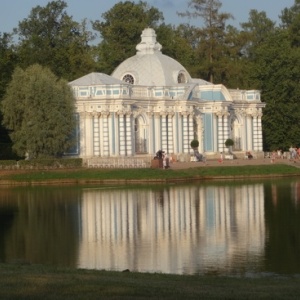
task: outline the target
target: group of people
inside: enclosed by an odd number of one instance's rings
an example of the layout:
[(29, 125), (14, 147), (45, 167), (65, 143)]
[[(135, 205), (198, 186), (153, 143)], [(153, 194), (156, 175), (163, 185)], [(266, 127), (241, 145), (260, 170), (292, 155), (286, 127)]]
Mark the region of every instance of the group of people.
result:
[(292, 146), (289, 149), (288, 153), (280, 149), (276, 150), (274, 150), (270, 153), (269, 153), (267, 157), (271, 159), (271, 163), (275, 163), (275, 159), (288, 159), (292, 161), (296, 162), (297, 159), (300, 159), (300, 148), (299, 148)]
[(170, 163), (171, 157), (170, 159), (167, 153), (165, 153), (165, 151), (160, 150), (156, 152), (156, 157), (155, 155), (154, 159), (162, 159), (163, 165), (163, 169), (166, 169), (170, 167)]
[(246, 158), (249, 159), (253, 159), (253, 156), (250, 151), (247, 151), (245, 155)]
[(298, 148), (291, 146), (289, 149), (290, 160), (293, 160), (295, 163), (296, 159), (300, 159), (300, 148)]

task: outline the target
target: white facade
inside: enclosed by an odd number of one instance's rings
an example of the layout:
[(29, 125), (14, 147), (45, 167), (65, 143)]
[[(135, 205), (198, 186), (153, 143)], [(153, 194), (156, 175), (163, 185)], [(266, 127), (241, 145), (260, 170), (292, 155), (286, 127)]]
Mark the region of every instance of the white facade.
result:
[(259, 90), (231, 90), (222, 85), (215, 85), (200, 79), (193, 79), (181, 64), (161, 52), (161, 46), (156, 40), (156, 35), (153, 29), (148, 28), (143, 31), (141, 43), (136, 46), (137, 54), (121, 63), (115, 70), (111, 76), (100, 73), (91, 73), (70, 83), (76, 100), (76, 108), (78, 115), (78, 146), (72, 153), (86, 159), (96, 157), (154, 156), (159, 149), (178, 156), (191, 154), (192, 150), (189, 143), (194, 139), (198, 139), (200, 144), (199, 151), (212, 156), (227, 150), (224, 144), (227, 138), (232, 138), (236, 144), (233, 148), (235, 153), (240, 154), (250, 151), (258, 155), (263, 152), (261, 117), (265, 104), (261, 102)]

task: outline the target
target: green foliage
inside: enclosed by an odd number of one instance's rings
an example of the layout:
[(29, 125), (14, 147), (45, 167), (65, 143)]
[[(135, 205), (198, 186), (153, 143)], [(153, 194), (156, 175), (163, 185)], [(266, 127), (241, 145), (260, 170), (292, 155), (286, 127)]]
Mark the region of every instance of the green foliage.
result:
[[(63, 159), (51, 158), (47, 159), (43, 158), (42, 159), (22, 160), (18, 161), (18, 164), (21, 169), (26, 169), (31, 168), (35, 169), (54, 168), (78, 168), (82, 167), (82, 159), (80, 158), (69, 158)], [(0, 163), (1, 165), (1, 160)]]
[(228, 139), (225, 141), (225, 145), (227, 148), (234, 145), (234, 141), (232, 139)]
[(169, 169), (168, 173), (165, 170), (157, 168), (137, 169), (126, 169), (125, 173), (123, 169), (119, 169), (105, 168), (101, 169), (91, 168), (82, 168), (71, 170), (64, 172), (53, 170), (46, 172), (42, 172), (34, 169), (28, 160), (27, 166), (30, 171), (26, 172), (7, 174), (2, 175), (1, 179), (8, 179), (22, 182), (32, 181), (57, 180), (58, 182), (62, 179), (75, 180), (76, 184), (81, 179), (86, 185), (88, 182), (95, 184), (95, 180), (99, 180), (102, 183), (112, 184), (112, 180), (121, 180), (117, 183), (129, 184), (148, 183), (158, 184), (175, 183), (179, 178), (182, 183), (184, 178), (189, 183), (193, 177), (194, 180), (217, 179), (226, 179), (227, 176), (230, 181), (233, 177), (240, 178), (245, 178), (260, 175), (261, 177), (300, 176), (300, 169), (291, 165), (280, 164), (258, 165), (214, 166), (206, 167), (200, 166), (195, 168), (179, 169)]
[(252, 79), (258, 88), (262, 90), (262, 99), (267, 103), (262, 120), (263, 124), (264, 150), (277, 149), (287, 150), (291, 145), (298, 145), (300, 140), (300, 109), (298, 100), (300, 96), (300, 87), (298, 83), (300, 79), (300, 55), (299, 50), (292, 47), (288, 33), (282, 30), (269, 35), (265, 42), (255, 48), (255, 52), (256, 60), (253, 64), (252, 73)]
[[(12, 151), (12, 146), (13, 146), (11, 142), (6, 142), (4, 143), (0, 142), (0, 160), (18, 159), (20, 158)], [(8, 136), (8, 133), (7, 134)]]
[[(14, 50), (14, 47), (12, 43), (12, 39), (10, 34), (6, 33), (2, 34), (0, 33), (0, 103), (4, 95), (6, 88), (8, 84), (11, 79), (12, 74), (16, 64), (17, 64), (17, 56)], [(11, 158), (13, 155), (11, 151), (11, 142), (9, 138), (7, 130), (2, 125), (2, 115), (0, 111), (0, 145), (1, 149), (0, 154), (0, 158)]]
[[(183, 300), (192, 299), (297, 299), (300, 292), (300, 276), (285, 275), (272, 275), (267, 276), (263, 274), (259, 276), (220, 276), (218, 271), (208, 272), (203, 275), (181, 275), (154, 273), (121, 272), (102, 270), (59, 267), (55, 266), (20, 262), (0, 264), (1, 271), (0, 276), (0, 299), (25, 299), (24, 294), (34, 293), (34, 299), (53, 300), (102, 299), (151, 299), (155, 298)], [(63, 212), (55, 218), (50, 210), (45, 217), (48, 227), (54, 225), (50, 222), (66, 221), (65, 209), (56, 209)], [(67, 235), (73, 233), (69, 230), (63, 234), (63, 241), (75, 247)], [(40, 216), (35, 215), (34, 224), (39, 224), (42, 220)], [(55, 226), (56, 231), (62, 230), (63, 226), (59, 227)], [(47, 246), (53, 247), (51, 239)], [(61, 252), (64, 259), (66, 254)], [(43, 214), (40, 209), (38, 214)]]
[(50, 70), (39, 65), (34, 65), (24, 70), (17, 68), (14, 73), (12, 80), (9, 85), (1, 107), (3, 115), (3, 123), (11, 132), (10, 136), (13, 143), (13, 148), (19, 156), (25, 156), (25, 154), (32, 158), (44, 156), (60, 156), (73, 144), (69, 137), (75, 127), (74, 108), (74, 100), (72, 92), (70, 88), (66, 82), (57, 78)]
[(281, 27), (285, 28), (289, 28), (293, 23), (295, 19), (299, 17), (300, 9), (300, 0), (295, 0), (294, 3), (294, 5), (289, 8), (284, 8), (282, 11), (280, 16), (279, 16), (281, 20)]
[(17, 168), (17, 161), (15, 160), (0, 160), (0, 169), (13, 169)]
[(199, 147), (199, 141), (197, 140), (192, 140), (190, 144), (191, 148), (194, 148), (192, 149), (197, 148)]
[(265, 12), (259, 12), (256, 10), (251, 10), (249, 14), (249, 18), (248, 22), (240, 23), (243, 30), (241, 33), (241, 38), (243, 39), (244, 43), (243, 51), (247, 58), (254, 60), (256, 56), (254, 54), (254, 50), (262, 43), (267, 39), (270, 34), (275, 33), (275, 25), (276, 23), (268, 18), (267, 17)]
[(161, 24), (161, 25), (157, 27), (156, 32), (157, 36), (157, 40), (159, 41), (162, 46), (162, 51), (164, 54), (169, 56), (180, 62), (186, 68), (191, 70), (194, 66), (194, 51), (191, 44), (186, 35), (189, 34), (193, 34), (192, 29), (183, 25), (178, 28), (175, 28), (170, 25)]
[(99, 32), (102, 40), (98, 48), (99, 65), (98, 68), (102, 72), (109, 74), (122, 62), (129, 57), (135, 54), (135, 47), (140, 41), (141, 32), (148, 27), (155, 28), (158, 23), (163, 20), (162, 13), (153, 7), (149, 7), (146, 2), (140, 1), (136, 3), (129, 1), (120, 2), (115, 5), (108, 11), (102, 15), (103, 21), (96, 20), (93, 24), (93, 29)]
[(49, 2), (45, 7), (37, 6), (32, 9), (29, 17), (20, 22), (18, 27), (14, 32), (19, 35), (20, 41), (17, 50), (19, 57), (21, 67), (25, 68), (33, 64), (38, 64), (49, 67), (53, 73), (60, 77), (70, 80), (77, 78), (93, 70), (94, 64), (88, 42), (93, 39), (92, 33), (86, 30), (86, 20), (80, 24), (72, 20), (72, 17), (68, 16), (65, 10), (67, 6), (66, 2), (58, 0)]
[(201, 55), (205, 64), (200, 64), (205, 66), (206, 74), (202, 73), (204, 79), (214, 82), (216, 74), (220, 73), (226, 68), (220, 59), (223, 57), (225, 45), (224, 38), (226, 37), (225, 28), (226, 21), (232, 18), (232, 14), (219, 12), (222, 4), (219, 0), (189, 0), (188, 5), (191, 9), (191, 11), (187, 11), (183, 13), (177, 13), (181, 17), (198, 18), (202, 19), (204, 26), (203, 28), (198, 28), (197, 30), (199, 41), (197, 52)]
[(6, 33), (3, 34), (2, 35), (0, 31), (0, 99), (2, 98), (5, 92), (6, 87), (11, 78), (12, 73), (17, 62), (17, 57), (14, 51), (14, 48), (12, 44), (12, 40), (11, 35)]

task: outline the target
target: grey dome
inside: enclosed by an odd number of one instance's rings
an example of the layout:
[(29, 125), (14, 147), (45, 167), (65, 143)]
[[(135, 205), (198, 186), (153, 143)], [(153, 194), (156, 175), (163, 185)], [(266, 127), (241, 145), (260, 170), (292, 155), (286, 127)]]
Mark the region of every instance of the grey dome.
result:
[(119, 65), (112, 74), (113, 77), (117, 79), (122, 80), (135, 85), (152, 86), (172, 86), (191, 82), (191, 77), (187, 71), (180, 63), (168, 56), (161, 53), (161, 45), (156, 40), (156, 35), (154, 29), (148, 28), (143, 31), (141, 36), (142, 40), (136, 47), (137, 51), (136, 55), (129, 58)]

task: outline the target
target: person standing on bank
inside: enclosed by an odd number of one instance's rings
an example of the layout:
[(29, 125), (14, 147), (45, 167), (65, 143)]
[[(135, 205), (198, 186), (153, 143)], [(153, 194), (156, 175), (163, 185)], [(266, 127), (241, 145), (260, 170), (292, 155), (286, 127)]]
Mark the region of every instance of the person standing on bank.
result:
[(220, 152), (220, 156), (219, 163), (223, 163), (223, 152)]

